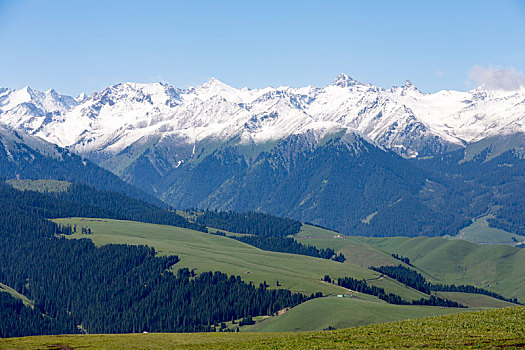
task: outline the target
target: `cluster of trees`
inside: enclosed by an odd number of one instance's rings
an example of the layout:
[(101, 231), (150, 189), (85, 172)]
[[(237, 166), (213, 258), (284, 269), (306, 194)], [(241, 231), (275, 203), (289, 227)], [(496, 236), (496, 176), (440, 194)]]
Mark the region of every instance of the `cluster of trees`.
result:
[(252, 317), (253, 316), (247, 316), (249, 317), (244, 317), (239, 323), (240, 326), (248, 325), (252, 325), (256, 323), (255, 322)]
[(419, 273), (413, 270), (400, 265), (396, 266), (391, 266), (369, 267), (372, 269), (399, 281), (405, 285), (413, 288), (424, 293), (429, 294), (433, 291), (452, 292), (457, 292), (481, 294), (493, 297), (505, 301), (518, 304), (517, 298), (506, 298), (496, 293), (470, 285), (450, 285), (434, 284), (426, 281), (426, 279)]
[(341, 233), (337, 230), (333, 229), (317, 224), (310, 222), (305, 222), (305, 224), (316, 227), (327, 230), (333, 231), (337, 233)]
[(410, 260), (408, 257), (404, 257), (400, 255), (396, 254), (391, 254), (394, 258), (403, 262), (407, 264), (407, 265), (411, 265)]
[(431, 306), (454, 307), (463, 308), (466, 307), (456, 302), (433, 296), (428, 297), (430, 298), (423, 298), (409, 302), (403, 299), (398, 295), (391, 293), (386, 293), (383, 288), (368, 285), (365, 280), (359, 280), (348, 277), (337, 279), (337, 284), (342, 287), (362, 293), (373, 295), (392, 304), (403, 305), (420, 305)]
[(26, 336), (32, 335), (66, 333), (76, 333), (78, 330), (71, 323), (67, 323), (60, 322), (52, 318), (46, 317), (42, 314), (38, 308), (36, 309), (24, 305), (22, 301), (10, 295), (9, 293), (0, 291), (0, 320), (0, 338)]
[(5, 202), (13, 202), (17, 201), (23, 205), (30, 208), (41, 216), (48, 218), (73, 217), (92, 217), (130, 220), (188, 228), (200, 231), (207, 232), (207, 228), (203, 225), (189, 221), (175, 212), (143, 201), (132, 198), (120, 193), (99, 190), (84, 184), (71, 184), (65, 192), (49, 193), (41, 193), (33, 191), (17, 191), (0, 181), (0, 185), (4, 188), (3, 194)]
[[(269, 290), (264, 285), (256, 286), (243, 282), (240, 277), (228, 276), (222, 273), (203, 273), (195, 277), (189, 269), (180, 269), (175, 276), (171, 271), (178, 260), (177, 256), (157, 257), (154, 250), (145, 246), (109, 245), (97, 247), (89, 240), (71, 240), (54, 236), (62, 228), (40, 215), (46, 211), (44, 195), (21, 192), (0, 184), (0, 281), (35, 302), (35, 310), (21, 308), (19, 303), (1, 293), (0, 306), (1, 311), (0, 334), (6, 337), (35, 334), (77, 333), (82, 329), (90, 333), (114, 333), (151, 331), (162, 332), (212, 331), (215, 323), (236, 318), (271, 314), (286, 307), (292, 307), (314, 296), (309, 297), (286, 290)], [(85, 214), (73, 203), (68, 203), (78, 210), (80, 215)], [(36, 200), (32, 204), (27, 198)]]
[(395, 266), (390, 266), (386, 266), (372, 267), (369, 268), (375, 271), (379, 272), (392, 278), (402, 283), (407, 286), (411, 287), (426, 294), (430, 294), (432, 290), (431, 286), (422, 275), (415, 271), (411, 269), (405, 267), (401, 265)]
[[(58, 224), (57, 227), (56, 234), (70, 235), (76, 233), (77, 231), (77, 225), (72, 225), (68, 224), (66, 225)], [(92, 234), (91, 228), (81, 227), (81, 234)]]
[(512, 303), (521, 305), (516, 298), (507, 298), (499, 294), (489, 291), (485, 289), (476, 287), (471, 285), (453, 285), (431, 284), (432, 291), (453, 292), (459, 292), (466, 293), (481, 294)]
[(522, 187), (508, 197), (517, 197), (515, 198), (502, 198), (498, 200), (498, 205), (502, 206), (497, 212), (494, 218), (487, 219), (489, 226), (501, 229), (506, 231), (515, 233), (521, 235), (525, 235), (525, 217), (523, 214), (525, 211), (525, 197), (517, 198), (519, 193), (525, 188), (525, 182)]
[(326, 259), (331, 259), (340, 262), (344, 262), (346, 259), (342, 253), (336, 254), (332, 248), (320, 249), (310, 245), (304, 245), (292, 238), (286, 237), (250, 236), (232, 236), (229, 238), (232, 238), (259, 248), (263, 250), (279, 252), (303, 255)]
[(207, 210), (199, 214), (196, 221), (201, 224), (210, 227), (237, 233), (276, 237), (283, 237), (297, 234), (303, 225), (299, 221), (287, 218), (283, 218), (260, 212), (251, 211), (244, 213), (240, 213), (229, 211), (211, 211)]

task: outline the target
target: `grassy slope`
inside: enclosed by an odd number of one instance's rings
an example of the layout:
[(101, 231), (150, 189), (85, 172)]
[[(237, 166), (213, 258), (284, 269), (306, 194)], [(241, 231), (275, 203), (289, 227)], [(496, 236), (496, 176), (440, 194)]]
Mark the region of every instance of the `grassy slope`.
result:
[(424, 348), (456, 349), (461, 348), (522, 348), (525, 341), (525, 328), (523, 324), (525, 317), (525, 307), (517, 307), (420, 319), (395, 322), (324, 332), (274, 333), (208, 333), (186, 334), (146, 334), (112, 335), (46, 336), (6, 339), (0, 340), (0, 349), (66, 349), (67, 347), (89, 349), (210, 349), (317, 349)]
[(470, 308), (473, 307), (493, 307), (497, 308), (506, 307), (512, 307), (516, 305), (502, 300), (501, 300), (485, 295), (477, 294), (454, 292), (433, 292), (434, 295), (451, 300), (456, 301)]
[(235, 240), (228, 238), (176, 227), (115, 220), (74, 218), (53, 220), (65, 224), (75, 224), (79, 227), (90, 227), (94, 235), (74, 234), (72, 238), (89, 238), (99, 245), (114, 243), (150, 245), (162, 254), (178, 255), (181, 260), (174, 268), (189, 267), (197, 272), (214, 271), (221, 271), (228, 274), (238, 275), (246, 281), (252, 281), (257, 284), (265, 281), (272, 287), (276, 287), (277, 280), (285, 289), (308, 294), (319, 291), (325, 294), (339, 294), (345, 292), (343, 288), (319, 281), (326, 273), (335, 278), (349, 276), (354, 278), (370, 280), (370, 284), (381, 286), (388, 292), (396, 293), (409, 300), (421, 298), (424, 294), (408, 288), (390, 278), (378, 279), (379, 274), (359, 266), (299, 255), (271, 252), (267, 252)]
[(461, 284), (470, 284), (496, 292), (508, 297), (516, 297), (524, 303), (525, 289), (525, 250), (504, 245), (480, 245), (461, 240), (448, 240), (436, 237), (436, 238), (421, 237), (415, 238), (395, 237), (397, 238), (352, 238), (362, 243), (370, 245), (387, 253), (396, 253), (410, 258), (412, 263), (416, 266), (435, 282)]
[(493, 215), (489, 214), (489, 215), (476, 219), (471, 225), (462, 229), (459, 234), (450, 239), (462, 239), (473, 243), (496, 244), (508, 244), (513, 245), (519, 242), (525, 242), (525, 236), (514, 234), (497, 228), (489, 227), (487, 220)]
[(433, 316), (469, 311), (473, 310), (448, 308), (393, 305), (383, 302), (366, 301), (355, 298), (349, 298), (327, 297), (308, 301), (279, 316), (267, 318), (261, 322), (251, 326), (242, 327), (241, 331), (259, 331), (264, 332), (310, 330), (323, 330), (331, 326), (338, 329), (377, 323)]
[(41, 180), (19, 179), (10, 179), (5, 182), (16, 189), (21, 191), (28, 190), (40, 192), (65, 192), (72, 183), (66, 181), (52, 180)]
[(344, 253), (349, 262), (367, 266), (391, 265), (404, 264), (390, 256), (393, 252), (410, 258), (416, 269), (432, 282), (460, 284), (470, 284), (487, 289), (511, 298), (517, 297), (521, 302), (525, 302), (524, 296), (525, 292), (525, 249), (516, 248), (506, 245), (481, 245), (468, 242), (464, 240), (449, 240), (437, 237), (432, 238), (426, 237), (409, 238), (405, 237), (381, 238), (352, 237), (334, 238), (337, 234), (332, 231), (320, 230), (314, 227), (306, 227), (297, 236), (298, 241), (324, 248), (329, 247)]
[(313, 245), (319, 248), (331, 248), (344, 254), (347, 260), (344, 262), (359, 265), (365, 267), (387, 265), (397, 265), (401, 263), (399, 260), (395, 259), (389, 254), (370, 245), (362, 243), (350, 236), (344, 236), (332, 231), (308, 225), (303, 225), (302, 230), (294, 237), (300, 242), (309, 245)]

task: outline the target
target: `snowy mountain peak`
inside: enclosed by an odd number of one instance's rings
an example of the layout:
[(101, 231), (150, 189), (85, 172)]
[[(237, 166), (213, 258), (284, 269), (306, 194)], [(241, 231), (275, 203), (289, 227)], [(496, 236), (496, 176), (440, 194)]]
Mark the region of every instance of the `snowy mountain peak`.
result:
[(342, 87), (349, 87), (358, 84), (358, 81), (355, 80), (348, 75), (344, 73), (340, 73), (334, 80), (331, 85)]
[[(228, 85), (213, 77), (211, 79), (199, 86), (193, 90), (196, 94), (201, 100), (206, 100), (210, 99), (214, 97), (219, 97), (224, 99), (230, 102), (239, 103), (243, 101), (242, 96), (243, 91), (237, 89)], [(250, 92), (249, 90), (243, 93)]]
[(78, 103), (82, 103), (83, 102), (87, 99), (87, 95), (83, 92), (82, 93), (78, 95), (78, 96), (74, 98)]
[(214, 77), (213, 77), (198, 87), (196, 88), (201, 91), (205, 90), (222, 91), (240, 91), (226, 84)]
[(418, 95), (422, 94), (417, 88), (410, 80), (406, 80), (403, 86), (393, 86), (389, 91), (398, 95), (403, 96), (407, 96)]
[(18, 90), (0, 89), (0, 123), (29, 132), (61, 146), (68, 147), (80, 153), (114, 155), (133, 145), (169, 140), (193, 148), (196, 143), (212, 139), (219, 145), (220, 141), (237, 140), (254, 144), (277, 140), (314, 130), (320, 137), (336, 130), (355, 132), (381, 146), (408, 157), (445, 151), (489, 136), (521, 132), (525, 132), (525, 89), (506, 93), (477, 89), (466, 92), (442, 91), (431, 94), (421, 93), (409, 80), (402, 86), (387, 90), (368, 84), (358, 82), (346, 74), (339, 74), (331, 85), (320, 88), (311, 86), (300, 88), (287, 87), (256, 89), (236, 89), (214, 78), (195, 88), (179, 89), (164, 83), (119, 83), (87, 96), (83, 93), (75, 99), (50, 90), (45, 93), (27, 88)]

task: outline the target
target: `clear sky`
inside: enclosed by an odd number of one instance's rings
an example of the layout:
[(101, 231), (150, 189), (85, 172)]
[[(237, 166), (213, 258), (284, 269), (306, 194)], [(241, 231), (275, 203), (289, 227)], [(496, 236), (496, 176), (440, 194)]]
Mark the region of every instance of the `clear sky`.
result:
[(52, 1), (0, 0), (0, 86), (18, 88), (28, 85), (39, 90), (53, 88), (62, 93), (75, 95), (81, 92), (92, 92), (122, 81), (152, 82), (163, 81), (179, 87), (196, 86), (213, 77), (235, 87), (244, 87), (328, 85), (339, 72), (344, 72), (358, 80), (387, 88), (393, 85), (402, 85), (407, 78), (423, 91), (429, 92), (445, 89), (468, 90), (486, 79), (499, 79), (500, 75), (523, 83), (525, 67), (525, 0), (469, 1), (464, 0), (416, 1), (307, 1), (250, 1), (132, 1)]

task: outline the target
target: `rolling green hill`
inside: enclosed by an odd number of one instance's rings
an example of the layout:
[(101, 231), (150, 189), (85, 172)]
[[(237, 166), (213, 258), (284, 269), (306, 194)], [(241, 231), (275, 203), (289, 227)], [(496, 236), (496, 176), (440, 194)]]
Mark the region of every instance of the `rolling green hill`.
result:
[(426, 277), (429, 281), (444, 284), (469, 284), (495, 292), (509, 298), (518, 298), (521, 302), (525, 302), (525, 270), (521, 267), (525, 266), (525, 250), (505, 245), (484, 245), (476, 244), (462, 240), (449, 240), (442, 238), (416, 237), (418, 238), (398, 237), (371, 238), (352, 236), (341, 236), (335, 232), (306, 226), (295, 238), (301, 243), (314, 245), (320, 248), (330, 247), (339, 252), (343, 253), (350, 263), (356, 264), (367, 267), (372, 266), (407, 264), (393, 258), (390, 254), (398, 254), (409, 258), (415, 269)]
[(318, 248), (332, 248), (337, 252), (343, 253), (346, 258), (345, 263), (356, 264), (364, 267), (386, 265), (396, 265), (400, 263), (399, 260), (394, 259), (391, 255), (367, 244), (355, 240), (350, 236), (344, 236), (334, 231), (305, 224), (300, 231), (294, 238), (303, 244), (316, 246)]
[(75, 238), (88, 238), (98, 245), (114, 243), (153, 246), (160, 254), (171, 255), (178, 255), (181, 261), (175, 265), (175, 269), (183, 268), (196, 269), (197, 273), (209, 271), (219, 271), (233, 275), (239, 275), (244, 281), (252, 281), (256, 284), (266, 281), (270, 288), (277, 288), (277, 280), (283, 288), (308, 294), (320, 291), (324, 294), (342, 294), (345, 289), (332, 284), (321, 282), (320, 278), (327, 274), (334, 278), (349, 276), (360, 279), (366, 279), (369, 284), (384, 288), (387, 292), (397, 294), (408, 300), (418, 299), (426, 296), (389, 278), (381, 278), (380, 274), (360, 266), (299, 255), (264, 251), (254, 247), (229, 238), (171, 226), (148, 224), (136, 222), (104, 219), (69, 218), (52, 220), (58, 223), (75, 225), (91, 229), (92, 235), (77, 233), (70, 237)]
[(412, 348), (459, 349), (482, 348), (516, 349), (524, 347), (525, 331), (523, 324), (525, 313), (525, 307), (514, 307), (476, 312), (386, 323), (333, 331), (286, 333), (241, 333), (143, 334), (109, 335), (78, 335), (44, 336), (4, 339), (0, 339), (0, 349), (68, 349), (81, 348), (86, 350), (93, 349), (174, 349), (328, 349), (357, 349)]
[(251, 332), (255, 331), (266, 332), (287, 331), (322, 330), (331, 327), (338, 329), (399, 320), (410, 318), (418, 318), (470, 311), (472, 309), (465, 309), (434, 307), (425, 307), (398, 305), (394, 305), (382, 302), (364, 300), (354, 297), (327, 297), (308, 301), (297, 306), (282, 315), (267, 318), (254, 325), (242, 327), (241, 331)]
[(486, 220), (494, 217), (490, 214), (474, 220), (471, 225), (462, 229), (459, 234), (449, 238), (452, 239), (462, 239), (473, 243), (492, 244), (505, 244), (514, 245), (520, 242), (525, 242), (525, 236), (510, 233), (501, 229), (490, 227), (488, 221)]
[(388, 254), (395, 253), (410, 258), (411, 263), (427, 276), (431, 282), (460, 284), (469, 284), (495, 292), (510, 298), (516, 297), (524, 303), (525, 287), (525, 250), (505, 245), (480, 245), (461, 240), (448, 240), (441, 238), (430, 238), (426, 237), (410, 238), (399, 237), (395, 238), (360, 238), (354, 237), (352, 240), (374, 247)]
[(437, 296), (458, 302), (470, 308), (481, 307), (495, 308), (508, 307), (512, 307), (516, 305), (514, 304), (485, 295), (479, 294), (466, 293), (458, 292), (433, 292), (432, 294)]

